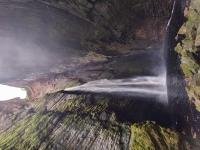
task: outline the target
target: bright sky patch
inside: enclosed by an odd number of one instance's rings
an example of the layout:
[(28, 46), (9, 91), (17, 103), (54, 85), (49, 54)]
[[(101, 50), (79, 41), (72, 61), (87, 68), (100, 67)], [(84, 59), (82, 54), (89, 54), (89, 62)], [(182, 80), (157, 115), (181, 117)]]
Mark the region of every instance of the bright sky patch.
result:
[(0, 101), (4, 101), (16, 98), (25, 99), (27, 97), (27, 93), (25, 89), (21, 88), (14, 87), (5, 85), (1, 85), (0, 83)]

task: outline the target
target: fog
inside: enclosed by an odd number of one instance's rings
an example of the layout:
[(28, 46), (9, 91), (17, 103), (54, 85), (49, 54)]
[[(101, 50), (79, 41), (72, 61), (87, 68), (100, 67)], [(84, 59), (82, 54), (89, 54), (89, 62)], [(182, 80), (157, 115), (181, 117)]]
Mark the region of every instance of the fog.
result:
[[(91, 27), (88, 23), (59, 9), (53, 8), (35, 1), (14, 2), (8, 1), (0, 2), (0, 73), (0, 81), (8, 80), (13, 78), (16, 79), (20, 78), (24, 79), (32, 74), (49, 72), (53, 66), (57, 66), (61, 60), (69, 60), (75, 55), (80, 55), (80, 44), (83, 37), (86, 38), (89, 30)], [(103, 80), (86, 83), (85, 85), (71, 89), (72, 90), (79, 90), (83, 91), (120, 93), (143, 96), (149, 96), (154, 95), (158, 96), (166, 95), (166, 76), (162, 74), (166, 69), (164, 62), (162, 49), (151, 54), (148, 57), (155, 59), (154, 55), (159, 55), (158, 60), (152, 60), (156, 65), (148, 69), (155, 72), (155, 76), (149, 76), (141, 75), (141, 77), (137, 77), (127, 80), (123, 79), (115, 80)], [(141, 59), (137, 67), (144, 63)], [(146, 56), (142, 55), (142, 58)]]
[(80, 49), (80, 43), (81, 37), (87, 35), (88, 30), (87, 29), (91, 27), (76, 17), (71, 15), (68, 13), (58, 9), (50, 7), (36, 1), (5, 1), (0, 0), (0, 73), (0, 82), (3, 82), (4, 80), (11, 79), (24, 78), (30, 74), (38, 73), (43, 72), (49, 72), (50, 68), (57, 65), (62, 60), (67, 60), (74, 56), (78, 55), (80, 54), (76, 51)]
[(52, 60), (53, 56), (51, 53), (46, 52), (40, 47), (35, 44), (30, 43), (26, 41), (23, 42), (13, 38), (7, 37), (0, 37), (0, 49), (1, 53), (0, 58), (0, 70), (1, 72), (0, 77), (2, 78), (6, 77), (8, 78), (16, 75), (20, 75), (21, 73), (31, 71), (38, 70), (42, 68), (47, 67), (47, 65), (51, 65), (53, 58)]

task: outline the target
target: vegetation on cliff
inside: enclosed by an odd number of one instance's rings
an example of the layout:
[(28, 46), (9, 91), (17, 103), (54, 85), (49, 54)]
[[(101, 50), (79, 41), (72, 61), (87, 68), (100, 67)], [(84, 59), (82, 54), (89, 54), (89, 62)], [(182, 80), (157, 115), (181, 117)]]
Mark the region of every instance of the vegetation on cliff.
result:
[(131, 135), (130, 148), (133, 150), (148, 150), (146, 149), (157, 150), (161, 149), (164, 150), (170, 150), (187, 149), (187, 144), (182, 142), (181, 136), (180, 134), (176, 132), (169, 129), (164, 128), (152, 122), (145, 122), (147, 123), (139, 124), (135, 124), (131, 126)]
[(15, 150), (27, 149), (31, 150), (38, 149), (42, 150), (49, 149), (98, 149), (114, 149), (118, 150), (125, 149), (137, 149), (137, 150), (146, 148), (157, 149), (178, 149), (180, 140), (179, 139), (179, 134), (173, 131), (164, 128), (154, 123), (148, 122), (144, 124), (134, 124), (130, 125), (130, 122), (120, 121), (120, 113), (122, 113), (125, 108), (129, 110), (129, 104), (132, 109), (133, 105), (127, 100), (123, 101), (104, 96), (92, 95), (75, 95), (58, 92), (56, 93), (48, 94), (44, 97), (36, 101), (29, 101), (32, 106), (32, 110), (23, 118), (14, 122), (12, 126), (0, 134), (0, 148), (3, 150), (17, 149)]
[(130, 134), (128, 125), (118, 122), (114, 112), (110, 112), (106, 109), (108, 106), (108, 99), (101, 97), (81, 96), (71, 95), (60, 93), (55, 93), (53, 94), (49, 94), (43, 98), (39, 100), (44, 102), (40, 105), (36, 102), (31, 102), (34, 107), (34, 111), (28, 115), (24, 118), (14, 123), (11, 128), (1, 133), (0, 138), (0, 148), (6, 150), (15, 149), (19, 150), (24, 149), (28, 149), (32, 150), (37, 149), (82, 149), (128, 149), (129, 138)]
[(200, 37), (200, 8), (200, 2), (197, 0), (192, 0), (189, 8), (185, 10), (185, 13), (187, 20), (181, 28), (178, 34), (179, 37), (184, 37), (184, 39), (177, 45), (176, 49), (179, 54), (180, 54), (181, 58), (181, 66), (185, 75), (186, 80), (187, 84), (187, 88), (188, 94), (192, 102), (194, 102), (196, 106), (197, 110), (199, 110), (200, 112)]

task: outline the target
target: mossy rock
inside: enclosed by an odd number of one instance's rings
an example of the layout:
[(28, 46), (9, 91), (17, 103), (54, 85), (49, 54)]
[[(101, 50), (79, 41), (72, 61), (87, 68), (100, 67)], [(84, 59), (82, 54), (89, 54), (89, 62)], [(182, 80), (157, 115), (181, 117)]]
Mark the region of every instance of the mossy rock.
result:
[(183, 49), (184, 49), (190, 52), (195, 52), (196, 50), (194, 46), (195, 43), (196, 42), (190, 39), (185, 39), (183, 42)]
[[(87, 147), (93, 147), (99, 147), (98, 142), (102, 140), (105, 145), (103, 149), (111, 149), (110, 146), (112, 145), (118, 149), (121, 147), (125, 147), (122, 149), (127, 149), (128, 145), (129, 137), (129, 129), (127, 125), (120, 124), (108, 122), (103, 123), (99, 120), (91, 119), (91, 117), (87, 115), (81, 115), (69, 113), (49, 112), (44, 112), (42, 113), (36, 113), (28, 117), (23, 119), (13, 126), (8, 130), (0, 134), (0, 149), (5, 150), (32, 150), (63, 149), (91, 149)], [(108, 146), (110, 148), (104, 148)], [(123, 141), (120, 139), (123, 138)], [(89, 142), (88, 144), (85, 143)]]
[(21, 121), (20, 121), (10, 129), (4, 133), (3, 132), (0, 136), (0, 148), (4, 150), (16, 149), (18, 150), (25, 149), (32, 150), (37, 149), (37, 148), (41, 143), (42, 141), (46, 140), (45, 138), (49, 133), (53, 126), (59, 118), (60, 117), (56, 115), (58, 114), (47, 113), (45, 114), (36, 114), (27, 118), (26, 118)]
[(192, 0), (190, 5), (192, 9), (193, 8), (195, 11), (196, 9), (196, 12), (200, 13), (200, 1), (198, 0)]
[(183, 57), (182, 60), (182, 62), (181, 66), (186, 77), (190, 77), (197, 73), (200, 68), (200, 66), (194, 61), (195, 60), (189, 57)]
[(197, 29), (199, 25), (200, 20), (200, 16), (199, 15), (196, 11), (195, 9), (191, 8), (189, 13), (188, 16), (188, 21), (186, 23), (187, 33), (189, 36), (190, 38), (191, 36), (191, 32), (194, 26), (196, 29)]
[(157, 125), (154, 123), (147, 122), (147, 123), (141, 125), (135, 124), (131, 126), (131, 134), (130, 149), (133, 150), (178, 150), (179, 148), (180, 141), (179, 138), (179, 134), (175, 132), (168, 129), (166, 129)]
[(179, 44), (176, 46), (176, 50), (179, 54), (181, 57), (181, 67), (187, 81), (187, 92), (191, 102), (194, 103), (197, 110), (200, 111), (200, 100), (199, 102), (200, 96), (200, 91), (199, 84), (200, 80), (197, 77), (199, 73), (200, 67), (200, 65), (198, 61), (198, 58), (196, 58), (197, 54), (200, 44), (200, 1), (198, 0), (192, 0), (191, 2), (189, 11), (187, 17), (187, 21), (181, 28), (179, 32), (179, 34), (185, 34), (186, 38), (182, 41), (183, 45)]
[(197, 35), (195, 41), (195, 46), (198, 47), (200, 46), (200, 23), (197, 30)]

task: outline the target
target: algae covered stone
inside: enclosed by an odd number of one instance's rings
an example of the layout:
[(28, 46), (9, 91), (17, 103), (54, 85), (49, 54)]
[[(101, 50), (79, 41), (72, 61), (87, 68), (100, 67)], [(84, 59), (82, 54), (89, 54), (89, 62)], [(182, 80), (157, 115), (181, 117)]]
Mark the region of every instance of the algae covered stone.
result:
[(157, 149), (164, 150), (178, 150), (179, 148), (179, 142), (180, 142), (179, 138), (179, 134), (175, 132), (168, 129), (166, 129), (160, 126), (155, 124), (156, 123), (146, 122), (148, 123), (140, 124), (135, 124), (131, 126), (131, 134), (130, 149), (133, 150), (159, 150)]
[(187, 91), (191, 102), (194, 103), (198, 111), (200, 110), (200, 99), (199, 92), (200, 92), (196, 77), (199, 76), (200, 67), (200, 63), (199, 62), (200, 58), (198, 53), (200, 45), (200, 1), (198, 0), (192, 0), (189, 9), (187, 16), (187, 20), (180, 29), (178, 34), (184, 34), (186, 38), (182, 40), (182, 45), (178, 44), (176, 47), (176, 51), (179, 53), (181, 61), (181, 67), (184, 74), (187, 85)]

